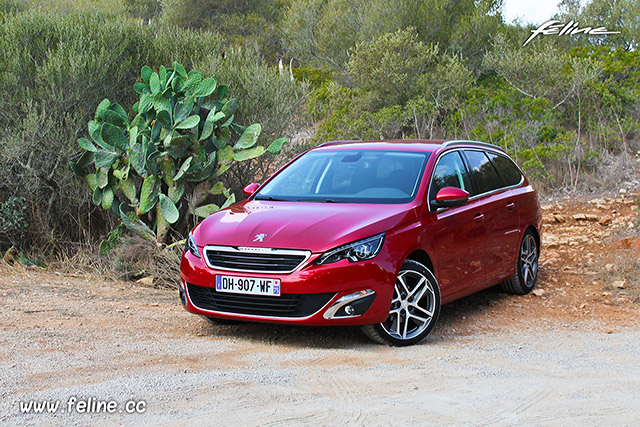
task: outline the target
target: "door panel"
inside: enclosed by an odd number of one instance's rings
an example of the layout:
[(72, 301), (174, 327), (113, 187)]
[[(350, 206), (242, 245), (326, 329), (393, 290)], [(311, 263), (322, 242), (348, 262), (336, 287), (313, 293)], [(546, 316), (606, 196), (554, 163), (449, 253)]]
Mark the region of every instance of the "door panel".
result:
[(436, 225), (432, 228), (435, 234), (433, 240), (438, 259), (438, 269), (436, 273), (438, 281), (444, 294), (450, 295), (458, 293), (481, 283), (485, 280), (483, 267), (486, 247), (487, 221), (483, 219), (479, 221), (473, 220), (475, 216), (483, 212), (480, 208), (480, 204), (476, 202), (471, 202), (464, 206), (446, 209), (436, 212)]
[[(435, 273), (442, 290), (443, 297), (457, 293), (484, 281), (483, 265), (486, 229), (487, 224), (484, 218), (475, 218), (485, 214), (479, 208), (479, 203), (471, 202), (461, 207), (434, 209), (435, 223), (430, 229), (430, 235), (425, 237), (433, 244), (437, 258), (437, 269)], [(438, 159), (430, 185), (429, 194), (429, 200), (431, 207), (435, 201), (435, 196), (438, 190), (447, 186), (460, 188), (472, 192), (471, 183), (467, 169), (460, 152), (456, 150), (444, 154)]]
[[(485, 270), (485, 277), (488, 283), (493, 283), (513, 273), (515, 268), (514, 255), (519, 243), (519, 222), (517, 205), (518, 201), (513, 188), (504, 188), (520, 181), (513, 173), (500, 173), (491, 157), (496, 158), (495, 154), (479, 150), (464, 150), (465, 158), (467, 159), (478, 200), (484, 210), (487, 223), (485, 241), (485, 257), (483, 262)], [(503, 162), (501, 167), (510, 166)], [(516, 167), (515, 173), (520, 174)]]
[(508, 189), (504, 191), (486, 198), (483, 202), (488, 225), (487, 232), (486, 256), (485, 263), (486, 267), (485, 276), (488, 281), (494, 281), (498, 278), (503, 278), (514, 273), (515, 269), (514, 254), (518, 247), (520, 235), (519, 229), (518, 212), (515, 208), (516, 204), (516, 200)]

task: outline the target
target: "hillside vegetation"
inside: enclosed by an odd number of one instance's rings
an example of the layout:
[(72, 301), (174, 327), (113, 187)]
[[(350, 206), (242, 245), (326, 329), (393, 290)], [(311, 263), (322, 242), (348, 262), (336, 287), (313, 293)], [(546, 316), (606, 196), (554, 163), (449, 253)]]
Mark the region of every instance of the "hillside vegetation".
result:
[(102, 99), (130, 107), (139, 96), (133, 91), (142, 67), (168, 67), (176, 61), (226, 84), (240, 105), (233, 121), (241, 125), (262, 124), (261, 146), (283, 135), (294, 139), (281, 153), (235, 164), (221, 179), (238, 196), (243, 185), (263, 178), (287, 158), (322, 141), (333, 139), (447, 138), (479, 139), (505, 147), (543, 192), (561, 190), (576, 191), (630, 180), (630, 159), (637, 155), (640, 118), (639, 2), (593, 0), (581, 7), (575, 1), (563, 1), (559, 21), (578, 21), (581, 26), (603, 26), (622, 33), (608, 36), (539, 36), (523, 47), (532, 27), (503, 21), (500, 0), (106, 0), (0, 0), (0, 171), (0, 249), (14, 247), (43, 257), (62, 253), (81, 244), (95, 245), (117, 226), (119, 217), (92, 204), (92, 190), (67, 166), (83, 154), (77, 139), (88, 136), (87, 126)]

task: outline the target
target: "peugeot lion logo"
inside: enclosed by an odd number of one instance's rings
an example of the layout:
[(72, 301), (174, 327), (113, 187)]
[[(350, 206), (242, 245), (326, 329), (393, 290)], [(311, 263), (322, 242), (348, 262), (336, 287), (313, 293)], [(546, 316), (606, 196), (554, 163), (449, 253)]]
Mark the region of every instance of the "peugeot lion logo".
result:
[(267, 234), (261, 233), (262, 234), (257, 234), (254, 239), (253, 242), (263, 242), (265, 237), (267, 236)]

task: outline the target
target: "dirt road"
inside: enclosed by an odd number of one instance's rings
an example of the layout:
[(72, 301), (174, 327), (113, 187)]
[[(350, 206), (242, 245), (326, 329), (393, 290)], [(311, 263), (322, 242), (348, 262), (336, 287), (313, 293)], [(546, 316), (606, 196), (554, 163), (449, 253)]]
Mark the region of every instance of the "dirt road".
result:
[[(251, 324), (218, 327), (181, 309), (175, 291), (16, 267), (0, 266), (0, 423), (4, 425), (62, 424), (168, 424), (281, 425), (310, 424), (389, 425), (456, 423), (479, 425), (604, 425), (637, 425), (640, 421), (640, 318), (637, 297), (640, 284), (635, 266), (639, 241), (633, 223), (637, 215), (632, 198), (616, 197), (579, 204), (547, 203), (545, 207), (545, 242), (538, 295), (512, 296), (493, 288), (444, 307), (437, 327), (426, 341), (410, 348), (391, 348), (372, 344), (356, 330), (339, 328), (306, 328)], [(66, 410), (70, 398), (112, 400), (119, 406), (115, 414), (89, 414)], [(59, 410), (53, 414), (21, 414), (20, 402), (60, 400)], [(146, 402), (144, 414), (128, 414), (118, 412), (128, 400)]]

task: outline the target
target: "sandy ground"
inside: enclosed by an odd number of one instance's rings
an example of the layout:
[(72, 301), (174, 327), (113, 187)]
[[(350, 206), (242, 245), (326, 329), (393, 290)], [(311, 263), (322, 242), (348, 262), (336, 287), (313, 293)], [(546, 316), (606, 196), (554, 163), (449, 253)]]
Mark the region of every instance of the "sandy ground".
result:
[[(640, 286), (637, 273), (629, 270), (638, 259), (637, 230), (629, 225), (637, 215), (631, 198), (618, 197), (576, 204), (546, 203), (545, 245), (538, 295), (512, 296), (493, 288), (443, 307), (441, 318), (428, 340), (409, 348), (391, 348), (370, 343), (356, 328), (309, 328), (253, 324), (226, 326), (214, 325), (181, 309), (174, 290), (17, 267), (0, 266), (0, 425), (115, 425), (218, 423), (226, 425), (395, 425), (451, 423), (477, 425), (640, 425), (640, 313), (637, 297)], [(117, 401), (119, 406), (115, 414), (88, 414), (65, 410), (70, 397)], [(21, 414), (20, 401), (61, 401), (56, 414)], [(147, 409), (141, 415), (118, 412), (128, 400), (145, 400)], [(572, 218), (583, 213), (598, 216), (587, 220)], [(555, 212), (565, 217), (563, 223), (549, 217)], [(614, 210), (609, 224), (599, 222)]]

